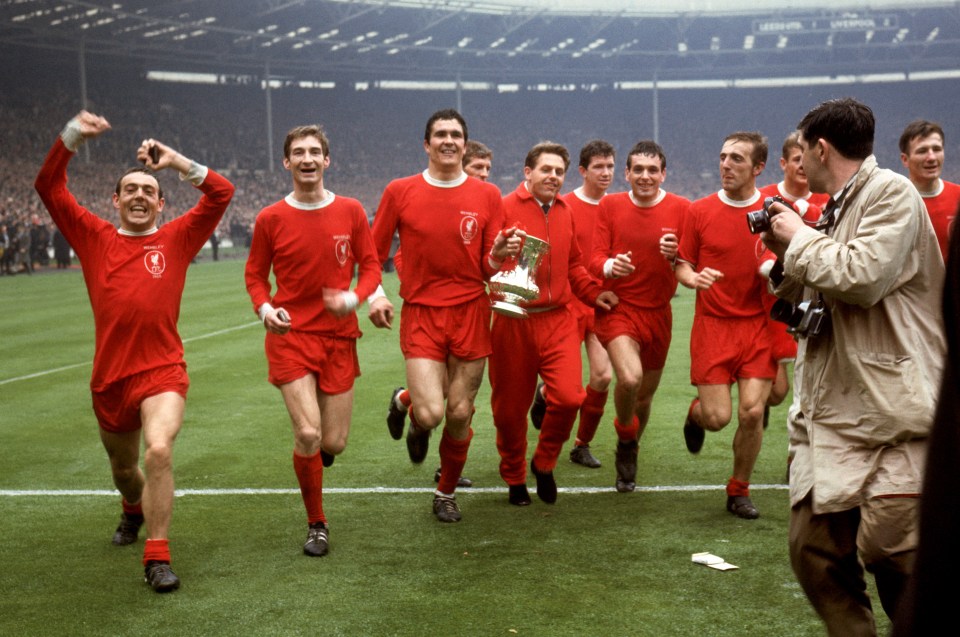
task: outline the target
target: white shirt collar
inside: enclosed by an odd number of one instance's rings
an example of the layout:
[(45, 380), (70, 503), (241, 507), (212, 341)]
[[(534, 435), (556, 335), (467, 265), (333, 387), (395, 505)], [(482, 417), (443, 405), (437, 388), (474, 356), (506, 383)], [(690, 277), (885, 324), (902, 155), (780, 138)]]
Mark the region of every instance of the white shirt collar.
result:
[(452, 180), (439, 180), (429, 175), (428, 169), (425, 169), (422, 174), (425, 181), (432, 186), (443, 188), (453, 188), (462, 185), (469, 177), (465, 172), (461, 172), (459, 176)]

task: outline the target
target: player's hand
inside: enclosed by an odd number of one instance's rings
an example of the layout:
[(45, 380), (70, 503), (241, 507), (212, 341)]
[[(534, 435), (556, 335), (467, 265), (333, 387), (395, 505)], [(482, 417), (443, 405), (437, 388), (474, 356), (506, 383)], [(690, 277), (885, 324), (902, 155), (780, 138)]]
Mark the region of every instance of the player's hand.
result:
[(515, 227), (511, 227), (500, 231), (495, 240), (491, 252), (491, 257), (497, 261), (501, 262), (509, 257), (514, 257), (519, 253), (523, 243), (523, 239), (527, 236), (525, 232)]
[(174, 162), (174, 160), (180, 158), (179, 153), (152, 138), (143, 140), (136, 154), (137, 160), (152, 170), (157, 171), (171, 166)]
[(697, 273), (694, 282), (694, 289), (701, 290), (705, 290), (711, 287), (716, 282), (723, 278), (723, 273), (712, 268), (705, 267), (701, 271)]
[(382, 328), (391, 329), (394, 312), (394, 306), (386, 296), (382, 296), (369, 303), (369, 312), (368, 316), (371, 322), (378, 328)]
[(618, 278), (627, 276), (633, 273), (636, 269), (632, 262), (632, 251), (628, 251), (628, 252), (616, 255), (612, 263), (611, 270), (612, 278)]
[(104, 117), (82, 110), (75, 118), (80, 127), (80, 132), (84, 138), (92, 138), (97, 136), (110, 129), (111, 125)]
[(679, 243), (676, 235), (672, 233), (666, 233), (661, 238), (659, 242), (659, 247), (661, 255), (666, 259), (671, 262), (675, 261), (678, 250)]
[(355, 294), (341, 290), (328, 288), (324, 288), (322, 292), (325, 309), (329, 312), (338, 317), (343, 317), (348, 315), (356, 309), (357, 301)]
[(271, 332), (279, 335), (283, 335), (290, 331), (292, 323), (289, 315), (284, 308), (278, 308), (268, 312), (265, 316), (263, 321), (266, 329)]
[(613, 309), (619, 302), (618, 296), (612, 290), (603, 290), (597, 298), (595, 304), (598, 307), (608, 311)]

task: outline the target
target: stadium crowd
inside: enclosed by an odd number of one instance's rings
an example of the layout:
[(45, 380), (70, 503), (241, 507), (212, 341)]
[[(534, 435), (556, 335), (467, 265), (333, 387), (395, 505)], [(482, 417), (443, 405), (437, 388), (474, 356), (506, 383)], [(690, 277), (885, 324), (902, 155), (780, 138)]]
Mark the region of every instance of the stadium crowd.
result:
[[(88, 108), (108, 115), (115, 132), (95, 141), (73, 169), (71, 186), (81, 203), (112, 221), (118, 221), (101, 178), (133, 164), (128, 152), (132, 140), (151, 137), (188, 150), (200, 162), (218, 169), (236, 185), (236, 195), (217, 233), (246, 248), (256, 213), (289, 185), (280, 164), (280, 140), (287, 129), (304, 121), (316, 121), (331, 131), (332, 163), (327, 176), (332, 189), (356, 197), (371, 217), (388, 182), (423, 161), (413, 136), (425, 111), (441, 107), (456, 99), (451, 92), (355, 91), (351, 86), (325, 91), (289, 88), (272, 92), (273, 156), (269, 158), (264, 91), (252, 86), (198, 86), (149, 82), (136, 75), (126, 78), (128, 90), (113, 92), (108, 78), (90, 80)], [(650, 93), (608, 90), (593, 92), (496, 94), (465, 91), (461, 109), (471, 122), (471, 136), (485, 142), (497, 155), (491, 181), (507, 194), (522, 177), (523, 156), (531, 145), (547, 138), (575, 149), (592, 137), (612, 140), (622, 155), (637, 139), (654, 137), (650, 113), (654, 111)], [(667, 184), (671, 191), (693, 200), (716, 190), (716, 148), (719, 131), (760, 130), (774, 143), (788, 133), (809, 105), (836, 95), (837, 88), (781, 89), (660, 91), (658, 140), (671, 156)], [(47, 144), (46, 133), (80, 107), (80, 98), (57, 82), (3, 85), (0, 95), (0, 115), (7, 124), (1, 132), (0, 218), (3, 273), (29, 271), (29, 264), (50, 264), (55, 230), (31, 186)], [(950, 106), (949, 87), (930, 81), (922, 107), (907, 92), (884, 85), (855, 87), (859, 97), (878, 108), (876, 151), (880, 165), (903, 172), (896, 141), (904, 124), (918, 117), (942, 121)], [(182, 212), (190, 207), (190, 188), (176, 188), (176, 178), (161, 174), (169, 210)], [(958, 152), (957, 138), (947, 126), (945, 180), (960, 180), (960, 164), (948, 161)], [(550, 102), (552, 121), (542, 126), (530, 126), (531, 103)], [(626, 190), (618, 165), (610, 192)], [(763, 184), (780, 178), (770, 165), (759, 180)], [(565, 185), (568, 192), (580, 185), (574, 173)]]

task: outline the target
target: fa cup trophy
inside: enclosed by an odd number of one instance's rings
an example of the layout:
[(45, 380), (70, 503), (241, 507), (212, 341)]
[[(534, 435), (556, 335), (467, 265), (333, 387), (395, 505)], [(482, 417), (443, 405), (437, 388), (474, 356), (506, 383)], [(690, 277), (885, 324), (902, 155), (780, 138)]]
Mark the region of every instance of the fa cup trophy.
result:
[(550, 249), (548, 242), (528, 234), (524, 240), (523, 245), (516, 258), (516, 264), (512, 269), (499, 272), (490, 279), (489, 286), (495, 300), (492, 304), (493, 311), (516, 318), (526, 318), (528, 312), (519, 305), (536, 300), (539, 295), (539, 289), (535, 282), (537, 268), (542, 258)]

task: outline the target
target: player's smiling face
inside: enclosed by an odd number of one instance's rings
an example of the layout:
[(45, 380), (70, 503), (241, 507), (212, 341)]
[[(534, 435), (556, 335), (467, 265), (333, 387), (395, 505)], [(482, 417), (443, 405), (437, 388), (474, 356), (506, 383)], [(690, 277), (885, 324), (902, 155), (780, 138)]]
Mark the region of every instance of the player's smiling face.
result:
[(156, 226), (156, 220), (163, 208), (164, 199), (160, 197), (160, 191), (157, 179), (152, 175), (139, 171), (135, 171), (124, 176), (120, 183), (119, 192), (114, 194), (113, 203), (119, 214), (121, 222), (121, 228), (131, 232), (142, 232), (150, 230)]
[(665, 172), (661, 167), (660, 157), (641, 154), (630, 155), (631, 166), (626, 171), (625, 176), (631, 188), (634, 198), (644, 203), (654, 200), (659, 193), (660, 187), (665, 179)]
[(934, 132), (925, 137), (916, 137), (910, 140), (907, 154), (901, 154), (901, 158), (912, 179), (917, 182), (932, 182), (941, 176), (944, 159), (944, 148), (943, 141), (939, 133)]
[(587, 168), (581, 166), (579, 170), (585, 185), (589, 185), (592, 190), (598, 190), (603, 193), (609, 188), (612, 183), (615, 167), (615, 161), (614, 156), (595, 156), (590, 159)]
[(428, 155), (430, 166), (442, 172), (453, 172), (460, 168), (464, 152), (465, 140), (463, 129), (459, 122), (454, 119), (439, 119), (433, 123), (429, 139), (424, 142), (424, 149)]
[(566, 167), (562, 156), (551, 153), (542, 153), (537, 160), (536, 164), (533, 168), (525, 167), (524, 171), (529, 191), (542, 203), (550, 202), (557, 196), (563, 185)]
[(295, 182), (304, 185), (309, 184), (322, 183), (323, 171), (329, 166), (330, 158), (324, 155), (321, 141), (316, 137), (312, 135), (293, 140), (290, 145), (289, 154), (283, 161), (284, 167), (290, 171)]

